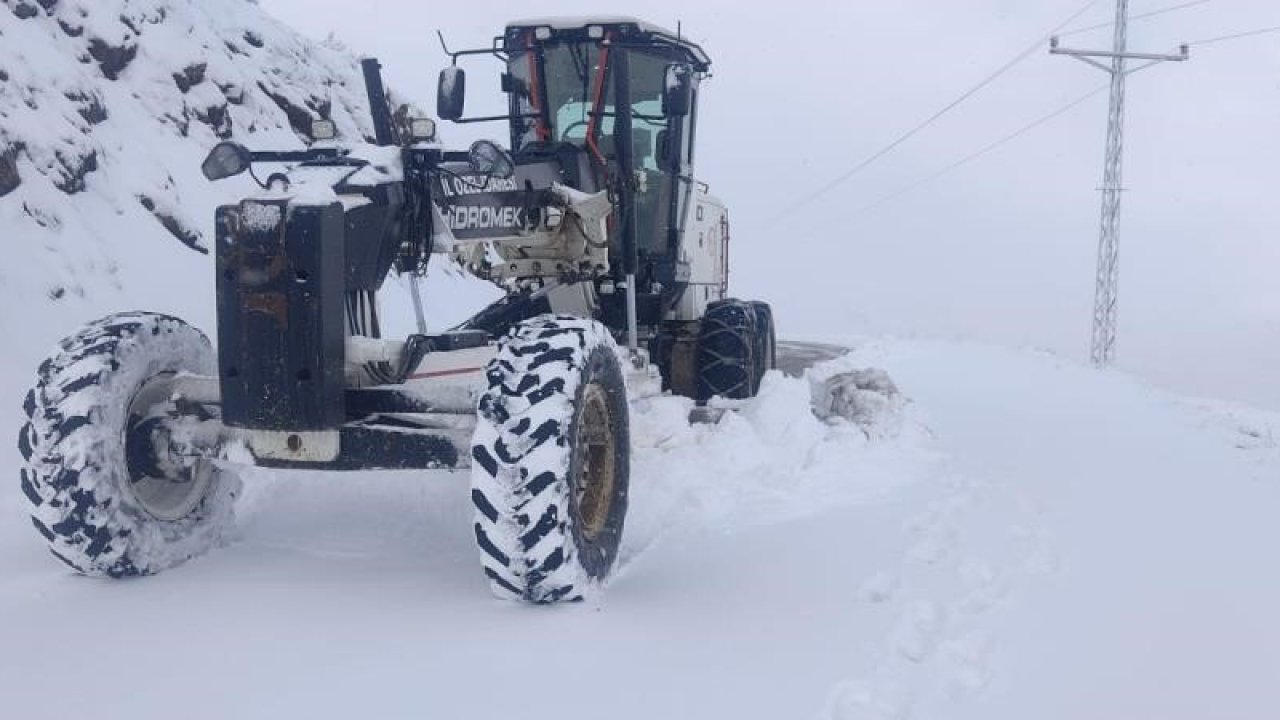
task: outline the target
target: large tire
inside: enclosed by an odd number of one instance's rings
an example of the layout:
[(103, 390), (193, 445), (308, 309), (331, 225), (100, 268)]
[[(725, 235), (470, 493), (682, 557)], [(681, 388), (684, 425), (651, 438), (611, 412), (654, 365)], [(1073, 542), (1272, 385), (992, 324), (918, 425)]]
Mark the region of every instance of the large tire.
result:
[(764, 375), (767, 371), (776, 368), (776, 333), (770, 304), (760, 301), (754, 301), (750, 303), (755, 314), (756, 327), (755, 380), (753, 395), (757, 394)]
[(704, 403), (715, 395), (730, 399), (743, 399), (753, 397), (757, 384), (757, 346), (756, 312), (750, 303), (729, 299), (715, 302), (709, 306), (701, 322), (697, 354), (698, 388), (697, 401)]
[(474, 529), (485, 573), (496, 596), (541, 604), (583, 598), (588, 589), (606, 579), (616, 559), (627, 508), (629, 473), (629, 423), (626, 391), (616, 346), (607, 329), (594, 321), (546, 315), (522, 322), (509, 333), (486, 370), (488, 389), (480, 399), (472, 452), (472, 497), (475, 508)]
[(137, 312), (113, 315), (97, 321), (61, 343), (57, 352), (40, 366), (36, 385), (27, 395), (23, 406), (28, 419), (17, 440), (25, 465), (20, 469), (21, 488), (29, 504), (33, 523), (55, 556), (81, 573), (119, 578), (151, 574), (178, 564), (215, 546), (233, 521), (233, 504), (240, 487), (238, 477), (203, 460), (156, 459), (152, 433), (177, 431), (178, 414), (165, 385), (178, 373), (215, 374), (217, 362), (205, 335), (175, 317)]

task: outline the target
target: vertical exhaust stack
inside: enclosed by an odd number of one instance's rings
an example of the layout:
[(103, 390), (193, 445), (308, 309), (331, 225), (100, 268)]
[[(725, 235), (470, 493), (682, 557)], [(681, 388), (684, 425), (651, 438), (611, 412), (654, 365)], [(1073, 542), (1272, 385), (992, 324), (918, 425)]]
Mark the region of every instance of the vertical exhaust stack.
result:
[(375, 58), (365, 58), (361, 62), (375, 135), (376, 144), (383, 146), (398, 145), (398, 140), (392, 119), (392, 115), (381, 76), (381, 63)]
[[(383, 146), (402, 145), (401, 140), (398, 135), (381, 75), (381, 63), (375, 58), (364, 58), (361, 63), (377, 145)], [(407, 274), (413, 299), (417, 330), (421, 334), (427, 334), (427, 327), (418, 274), (414, 271)]]

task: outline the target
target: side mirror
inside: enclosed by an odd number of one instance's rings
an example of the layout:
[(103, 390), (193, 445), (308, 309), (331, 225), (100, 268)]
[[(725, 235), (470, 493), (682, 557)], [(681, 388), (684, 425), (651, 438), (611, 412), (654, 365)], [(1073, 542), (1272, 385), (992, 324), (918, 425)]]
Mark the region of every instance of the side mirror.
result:
[(235, 142), (225, 141), (216, 145), (210, 152), (202, 164), (201, 169), (205, 177), (211, 181), (217, 180), (237, 175), (248, 169), (252, 161), (252, 154), (247, 148)]
[(504, 179), (512, 177), (514, 173), (514, 161), (509, 153), (490, 141), (486, 140), (479, 140), (472, 145), (469, 151), (469, 158), (472, 169), (477, 173)]
[(456, 66), (450, 66), (442, 70), (439, 76), (437, 99), (437, 115), (444, 120), (456, 121), (462, 118), (464, 109), (465, 91), (465, 71)]
[(684, 117), (690, 114), (693, 100), (693, 72), (689, 65), (676, 63), (666, 66), (665, 79), (662, 101), (664, 114), (670, 117)]

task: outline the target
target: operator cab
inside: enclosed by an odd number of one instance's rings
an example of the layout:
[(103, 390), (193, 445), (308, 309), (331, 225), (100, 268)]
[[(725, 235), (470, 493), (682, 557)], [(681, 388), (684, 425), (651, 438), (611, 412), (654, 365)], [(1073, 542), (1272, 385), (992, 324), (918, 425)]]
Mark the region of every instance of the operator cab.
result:
[[(562, 169), (562, 182), (589, 193), (607, 186), (627, 159), (634, 172), (636, 240), (640, 256), (656, 260), (673, 254), (684, 224), (685, 211), (693, 188), (694, 129), (698, 83), (710, 68), (710, 59), (699, 46), (666, 29), (629, 17), (531, 19), (511, 22), (489, 50), (506, 61), (501, 88), (508, 94), (511, 149), (517, 165), (531, 164), (554, 156)], [(442, 82), (440, 116), (463, 123), (497, 118), (461, 119), (461, 89), (455, 109), (448, 106), (449, 92), (456, 84)], [(630, 132), (620, 137), (627, 123), (616, 123), (621, 111), (630, 114)], [(630, 159), (620, 154), (629, 148)]]
[[(692, 181), (694, 137), (694, 112), (698, 80), (709, 68), (710, 60), (699, 47), (664, 29), (630, 17), (589, 19), (546, 19), (509, 22), (500, 45), (508, 57), (503, 86), (509, 95), (512, 149), (515, 155), (539, 154), (566, 142), (585, 152), (595, 178), (602, 180), (618, 168), (620, 143), (629, 141), (636, 180), (636, 240), (642, 257), (673, 253)], [(627, 53), (629, 95), (620, 105), (615, 64), (622, 53)], [(618, 137), (614, 123), (624, 104), (631, 117), (630, 138)]]
[[(660, 275), (670, 288), (687, 209), (692, 194), (696, 96), (699, 79), (709, 70), (710, 60), (700, 47), (665, 29), (631, 18), (525, 20), (508, 23), (501, 46), (508, 58), (503, 87), (508, 92), (512, 147), (517, 159), (568, 143), (581, 150), (598, 181), (619, 175), (621, 143), (628, 143), (631, 154), (628, 164), (634, 171), (635, 237), (642, 279), (653, 281)], [(621, 112), (630, 113), (629, 137), (623, 137), (617, 119)], [(618, 63), (624, 53), (626, 82), (620, 82)], [(614, 222), (610, 234), (616, 237), (620, 223)], [(614, 239), (610, 246), (616, 250), (623, 245)]]

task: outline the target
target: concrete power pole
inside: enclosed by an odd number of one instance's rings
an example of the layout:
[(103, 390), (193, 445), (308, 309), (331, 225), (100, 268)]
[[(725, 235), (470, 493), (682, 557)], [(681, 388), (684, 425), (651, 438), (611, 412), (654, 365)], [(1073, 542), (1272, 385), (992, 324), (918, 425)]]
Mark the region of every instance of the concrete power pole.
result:
[[(1050, 53), (1072, 56), (1110, 74), (1111, 80), (1107, 138), (1102, 191), (1101, 226), (1098, 254), (1091, 351), (1092, 362), (1099, 367), (1110, 365), (1114, 357), (1116, 340), (1117, 315), (1119, 223), (1121, 204), (1126, 79), (1129, 74), (1159, 62), (1188, 60), (1188, 48), (1184, 44), (1177, 55), (1127, 52), (1128, 0), (1117, 0), (1112, 51), (1075, 50), (1060, 47), (1057, 36), (1051, 39)], [(1126, 69), (1126, 61), (1131, 59), (1149, 61), (1134, 69)], [(1108, 58), (1111, 63), (1105, 64), (1092, 58)]]

